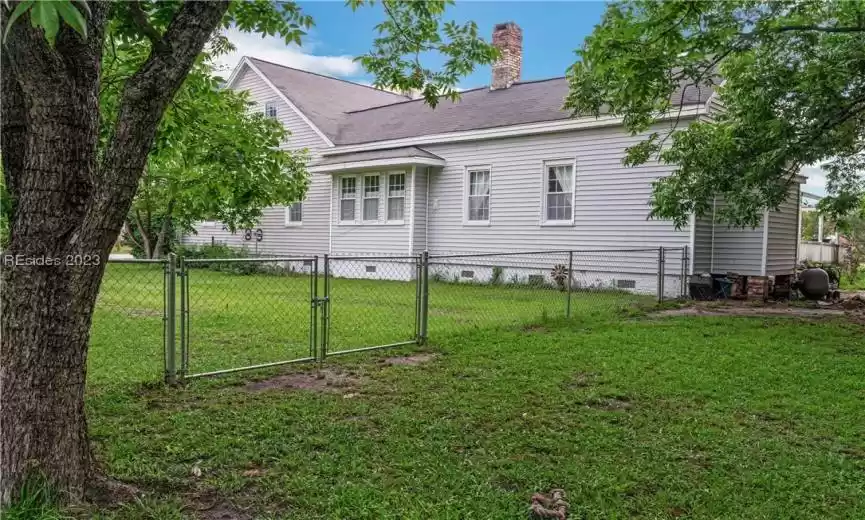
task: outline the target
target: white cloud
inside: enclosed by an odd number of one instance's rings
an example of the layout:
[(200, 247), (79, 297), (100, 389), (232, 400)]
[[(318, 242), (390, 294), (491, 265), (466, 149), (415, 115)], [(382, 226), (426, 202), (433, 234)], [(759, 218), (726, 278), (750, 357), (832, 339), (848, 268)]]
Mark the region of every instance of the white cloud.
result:
[(820, 165), (811, 165), (801, 169), (800, 174), (807, 177), (807, 181), (803, 188), (804, 191), (818, 195), (823, 196), (826, 194), (826, 172), (822, 169)]
[(362, 73), (362, 68), (360, 64), (353, 61), (353, 56), (345, 55), (333, 56), (309, 54), (316, 46), (315, 40), (308, 35), (304, 39), (304, 46), (288, 45), (278, 36), (269, 36), (262, 38), (259, 34), (249, 33), (244, 33), (232, 28), (227, 31), (226, 35), (236, 47), (236, 51), (220, 57), (217, 61), (225, 69), (226, 75), (234, 68), (242, 56), (249, 56), (303, 70), (336, 77), (349, 77), (358, 75)]

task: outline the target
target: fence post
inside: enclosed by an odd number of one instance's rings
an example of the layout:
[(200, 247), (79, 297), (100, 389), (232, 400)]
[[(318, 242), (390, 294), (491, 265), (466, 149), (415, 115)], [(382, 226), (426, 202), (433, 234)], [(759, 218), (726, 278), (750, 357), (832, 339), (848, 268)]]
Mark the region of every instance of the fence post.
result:
[(665, 268), (665, 250), (663, 246), (660, 246), (658, 252), (658, 276), (657, 289), (658, 303), (663, 302), (664, 298), (664, 274)]
[(423, 269), (422, 271), (423, 261), (423, 256), (421, 252), (416, 258), (416, 271), (415, 275), (416, 279), (415, 319), (415, 338), (417, 343), (421, 344), (421, 309), (422, 289)]
[(573, 251), (569, 251), (569, 255), (567, 275), (567, 294), (566, 313), (566, 317), (570, 319), (571, 313), (572, 285), (573, 258)]
[(176, 384), (176, 336), (175, 332), (176, 300), (176, 255), (169, 252), (166, 266), (165, 301), (165, 309), (166, 325), (164, 342), (165, 356), (165, 372), (164, 377), (165, 383), (172, 386)]
[(422, 270), (421, 289), (420, 322), (421, 326), (420, 331), (420, 344), (425, 344), (428, 337), (428, 311), (429, 289), (429, 253), (425, 250), (422, 255)]
[(184, 258), (182, 256), (179, 263), (180, 291), (180, 303), (181, 307), (180, 312), (180, 352), (181, 356), (180, 371), (180, 378), (183, 382), (188, 371), (188, 333), (187, 329), (188, 311), (188, 273)]
[(318, 296), (318, 257), (316, 254), (313, 258), (310, 276), (310, 299), (311, 303), (310, 330), (310, 349), (309, 353), (311, 358), (318, 359), (318, 336), (317, 332), (318, 324), (318, 310), (320, 303)]
[(323, 294), (321, 302), (322, 306), (321, 315), (321, 334), (319, 358), (319, 363), (323, 363), (326, 359), (329, 339), (329, 329), (330, 325), (329, 321), (330, 305), (330, 263), (329, 254), (323, 255), (324, 263), (324, 271)]

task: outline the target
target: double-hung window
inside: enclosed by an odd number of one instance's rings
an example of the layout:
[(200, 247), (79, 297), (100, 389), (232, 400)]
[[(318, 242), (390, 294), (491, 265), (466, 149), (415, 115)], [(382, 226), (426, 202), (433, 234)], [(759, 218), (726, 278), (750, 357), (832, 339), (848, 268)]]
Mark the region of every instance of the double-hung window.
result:
[(491, 174), (488, 168), (468, 169), (467, 174), (468, 189), (467, 192), (467, 218), (468, 222), (481, 223), (488, 223), (490, 219), (490, 194)]
[(357, 189), (355, 177), (342, 177), (340, 184), (340, 221), (344, 222), (348, 221), (352, 222), (356, 220), (356, 207)]
[(543, 217), (544, 223), (559, 224), (573, 223), (574, 213), (573, 207), (575, 188), (575, 171), (573, 161), (545, 162), (544, 182)]
[(388, 174), (387, 209), (387, 221), (404, 221), (405, 205), (406, 175), (402, 173)]
[(266, 117), (276, 119), (277, 117), (277, 105), (276, 101), (267, 101), (265, 104), (265, 108), (264, 112)]
[(379, 221), (380, 187), (380, 177), (377, 173), (376, 175), (368, 175), (364, 176), (363, 196), (363, 221)]
[(303, 202), (296, 202), (287, 207), (286, 206), (285, 223), (286, 226), (299, 226), (302, 222), (303, 206)]

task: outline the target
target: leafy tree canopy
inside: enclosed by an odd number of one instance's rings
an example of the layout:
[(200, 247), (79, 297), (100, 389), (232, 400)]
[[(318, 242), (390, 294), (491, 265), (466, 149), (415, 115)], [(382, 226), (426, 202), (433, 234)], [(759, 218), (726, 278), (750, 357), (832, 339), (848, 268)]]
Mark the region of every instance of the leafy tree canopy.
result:
[[(785, 199), (801, 167), (827, 160), (829, 196), (820, 203), (823, 210), (838, 217), (864, 206), (865, 191), (865, 2), (842, 0), (796, 0), (765, 2), (742, 0), (720, 2), (632, 0), (610, 4), (602, 20), (578, 53), (580, 60), (569, 69), (570, 90), (565, 106), (580, 114), (609, 114), (621, 116), (630, 132), (648, 132), (648, 139), (627, 151), (626, 164), (642, 164), (654, 157), (677, 166), (673, 174), (654, 184), (650, 217), (670, 219), (678, 226), (686, 225), (692, 213), (703, 215), (711, 210), (713, 196), (719, 195), (727, 201), (720, 217), (737, 226), (759, 225), (765, 208), (775, 208)], [(714, 89), (720, 110), (713, 111), (713, 120), (671, 125), (671, 129), (650, 131), (663, 113), (675, 112), (671, 95), (682, 83)]]

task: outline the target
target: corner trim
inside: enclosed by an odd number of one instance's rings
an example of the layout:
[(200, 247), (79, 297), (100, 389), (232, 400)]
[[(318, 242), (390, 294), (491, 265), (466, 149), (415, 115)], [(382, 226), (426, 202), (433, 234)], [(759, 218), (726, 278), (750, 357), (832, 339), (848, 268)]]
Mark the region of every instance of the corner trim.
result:
[(416, 194), (416, 178), (417, 166), (413, 165), (411, 169), (411, 197), (409, 215), (409, 236), (408, 253), (410, 256), (413, 252), (414, 244), (415, 210)]
[(689, 256), (689, 264), (687, 267), (688, 271), (688, 275), (694, 275), (694, 270), (696, 251), (695, 247), (696, 235), (696, 214), (692, 212), (690, 218), (689, 249), (690, 247)]
[(762, 251), (761, 274), (762, 276), (766, 276), (767, 272), (768, 250), (769, 219), (769, 211), (768, 209), (764, 211), (763, 224), (763, 232)]

